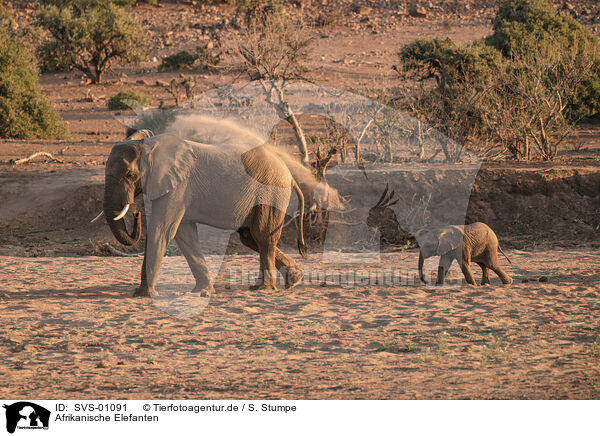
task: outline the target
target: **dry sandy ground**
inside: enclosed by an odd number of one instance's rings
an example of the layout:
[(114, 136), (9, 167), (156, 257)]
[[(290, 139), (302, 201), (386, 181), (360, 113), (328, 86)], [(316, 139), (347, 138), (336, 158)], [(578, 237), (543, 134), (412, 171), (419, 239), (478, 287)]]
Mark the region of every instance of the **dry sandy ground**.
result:
[[(2, 397), (66, 398), (320, 398), (343, 399), (370, 398), (408, 399), (443, 398), (599, 398), (600, 388), (600, 250), (555, 250), (548, 252), (508, 252), (514, 263), (506, 269), (516, 280), (512, 287), (502, 287), (494, 276), (492, 286), (435, 288), (418, 285), (372, 285), (349, 287), (335, 285), (305, 284), (290, 291), (252, 292), (238, 284), (226, 285), (229, 274), (224, 267), (218, 280), (217, 293), (203, 312), (191, 319), (180, 319), (162, 311), (153, 300), (130, 298), (141, 260), (134, 258), (34, 258), (0, 257), (0, 341)], [(370, 273), (382, 268), (399, 268), (415, 273), (416, 252), (383, 253), (382, 264), (360, 267)], [(228, 260), (228, 266), (255, 268), (257, 257), (239, 255)], [(316, 255), (301, 264), (307, 269), (320, 267)], [(183, 262), (181, 257), (166, 258), (167, 269)], [(353, 266), (339, 265), (343, 272)]]

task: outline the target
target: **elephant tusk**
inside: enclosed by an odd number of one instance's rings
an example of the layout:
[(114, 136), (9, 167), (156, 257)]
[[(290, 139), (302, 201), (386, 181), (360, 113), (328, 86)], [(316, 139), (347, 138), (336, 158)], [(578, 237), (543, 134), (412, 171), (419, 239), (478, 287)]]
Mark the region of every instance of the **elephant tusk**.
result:
[(96, 222), (102, 215), (103, 217), (104, 211), (101, 211), (94, 219), (89, 222), (91, 223), (93, 223)]
[(115, 217), (112, 219), (115, 221), (117, 221), (123, 218), (127, 213), (129, 209), (130, 205), (131, 204), (126, 204), (122, 211)]

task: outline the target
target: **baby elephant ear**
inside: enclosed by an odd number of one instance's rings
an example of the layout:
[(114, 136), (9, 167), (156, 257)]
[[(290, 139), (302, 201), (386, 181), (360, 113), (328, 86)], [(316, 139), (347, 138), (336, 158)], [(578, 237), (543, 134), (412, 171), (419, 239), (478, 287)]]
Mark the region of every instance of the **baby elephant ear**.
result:
[(141, 179), (143, 192), (147, 195), (150, 200), (156, 199), (168, 193), (184, 181), (189, 178), (197, 160), (193, 145), (188, 142), (174, 135), (160, 135), (145, 140), (140, 166), (141, 166)]
[(438, 240), (438, 255), (442, 255), (448, 252), (456, 249), (462, 246), (463, 242), (463, 232), (455, 227), (450, 227), (443, 230), (440, 234)]

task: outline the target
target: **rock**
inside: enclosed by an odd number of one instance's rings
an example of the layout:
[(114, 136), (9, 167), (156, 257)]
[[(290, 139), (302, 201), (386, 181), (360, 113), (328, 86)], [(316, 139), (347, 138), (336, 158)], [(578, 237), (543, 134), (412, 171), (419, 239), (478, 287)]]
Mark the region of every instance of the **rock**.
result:
[(168, 87), (171, 85), (168, 82), (160, 80), (156, 80), (155, 85), (158, 87)]
[(419, 5), (416, 5), (411, 8), (410, 7), (409, 13), (411, 16), (419, 18), (423, 18), (427, 17), (427, 11), (424, 7)]
[(548, 282), (548, 277), (544, 276), (543, 276), (539, 278), (539, 282)]
[(110, 366), (109, 362), (105, 360), (98, 361), (97, 368), (106, 368)]

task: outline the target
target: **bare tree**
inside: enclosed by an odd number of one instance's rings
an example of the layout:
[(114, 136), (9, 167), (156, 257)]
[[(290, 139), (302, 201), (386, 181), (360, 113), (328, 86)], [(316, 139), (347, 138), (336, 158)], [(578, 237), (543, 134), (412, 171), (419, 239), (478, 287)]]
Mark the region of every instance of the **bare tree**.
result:
[(309, 161), (308, 144), (302, 128), (285, 95), (286, 86), (290, 80), (300, 79), (303, 71), (303, 63), (309, 56), (309, 49), (313, 39), (306, 24), (300, 19), (295, 19), (282, 12), (263, 14), (251, 18), (244, 25), (237, 49), (245, 71), (251, 79), (259, 81), (265, 93), (267, 102), (273, 106), (281, 118), (286, 120), (290, 123), (299, 142), (302, 159), (306, 165)]

